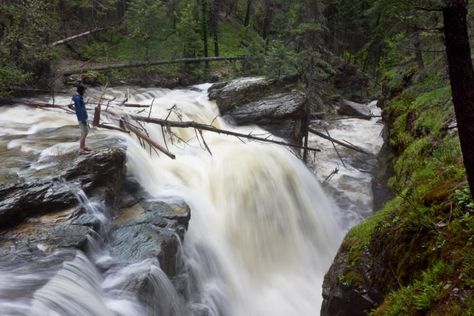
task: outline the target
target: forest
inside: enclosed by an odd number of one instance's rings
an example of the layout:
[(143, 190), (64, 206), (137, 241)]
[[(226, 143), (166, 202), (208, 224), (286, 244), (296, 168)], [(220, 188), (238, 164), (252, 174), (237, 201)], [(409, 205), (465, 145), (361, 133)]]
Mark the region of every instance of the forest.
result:
[[(307, 315), (474, 315), (474, 73), (472, 61), (474, 9), (467, 0), (4, 0), (0, 4), (0, 202), (0, 278), (0, 301), (0, 315)], [(91, 132), (92, 154), (78, 157), (75, 150), (79, 135), (74, 112), (68, 107), (79, 83), (85, 85)], [(96, 296), (97, 303), (86, 302), (88, 295)], [(97, 283), (67, 282), (82, 279)], [(55, 280), (68, 289), (65, 295)], [(77, 305), (67, 301), (77, 296)]]

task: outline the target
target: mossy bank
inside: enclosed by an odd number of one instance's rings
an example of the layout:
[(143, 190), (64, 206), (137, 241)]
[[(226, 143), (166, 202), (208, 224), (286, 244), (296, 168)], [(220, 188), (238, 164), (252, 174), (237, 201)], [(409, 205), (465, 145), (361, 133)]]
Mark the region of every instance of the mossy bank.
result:
[(325, 277), (322, 315), (474, 315), (474, 203), (469, 195), (451, 99), (451, 92), (446, 80), (434, 76), (415, 82), (412, 74), (406, 73), (385, 77), (386, 100), (382, 102), (384, 116), (389, 128), (389, 142), (396, 153), (393, 163), (394, 175), (388, 182), (396, 194), (383, 208), (348, 233), (330, 270)]

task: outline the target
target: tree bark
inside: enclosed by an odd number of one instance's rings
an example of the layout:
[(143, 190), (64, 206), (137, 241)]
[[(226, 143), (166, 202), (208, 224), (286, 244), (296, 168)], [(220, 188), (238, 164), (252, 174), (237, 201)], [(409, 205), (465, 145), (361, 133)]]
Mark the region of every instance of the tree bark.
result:
[(233, 61), (238, 60), (257, 59), (261, 57), (255, 56), (230, 56), (228, 57), (204, 57), (188, 58), (184, 58), (169, 60), (145, 61), (141, 61), (129, 63), (124, 63), (104, 64), (91, 66), (87, 66), (76, 68), (63, 69), (61, 73), (66, 76), (69, 75), (81, 73), (89, 71), (106, 71), (116, 69), (134, 68), (141, 67), (153, 66), (169, 64), (182, 63), (188, 64), (189, 63), (209, 62), (216, 61)]
[(467, 0), (448, 0), (443, 10), (445, 41), (452, 92), (453, 102), (455, 110), (462, 152), (471, 194), (474, 194), (474, 73), (471, 55), (467, 26)]
[(67, 42), (86, 36), (91, 35), (98, 32), (105, 30), (105, 28), (96, 28), (96, 29), (85, 32), (71, 36), (67, 38), (53, 42), (52, 44), (51, 42), (51, 46), (56, 46), (67, 43)]
[(414, 45), (416, 61), (419, 71), (420, 80), (424, 80), (426, 77), (426, 72), (425, 67), (422, 50), (420, 37), (419, 30), (418, 26), (415, 26), (413, 30), (413, 45)]
[[(208, 0), (201, 0), (201, 22), (203, 47), (203, 51), (204, 57), (208, 57), (209, 56), (208, 49), (208, 8), (209, 8), (208, 4)], [(206, 60), (205, 65), (206, 63), (206, 68), (208, 68), (208, 63)]]
[(268, 37), (270, 29), (272, 15), (271, 0), (265, 0), (265, 14), (263, 23), (262, 38), (266, 41)]
[(246, 15), (245, 14), (244, 26), (247, 27), (249, 26), (250, 21), (250, 17), (252, 2), (252, 0), (247, 0)]

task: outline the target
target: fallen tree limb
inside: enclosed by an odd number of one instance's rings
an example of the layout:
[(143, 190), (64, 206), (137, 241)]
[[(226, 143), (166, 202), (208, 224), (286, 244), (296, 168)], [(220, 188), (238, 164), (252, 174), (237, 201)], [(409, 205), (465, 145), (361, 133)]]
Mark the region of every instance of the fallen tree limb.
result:
[(165, 148), (154, 141), (138, 129), (131, 124), (125, 120), (123, 122), (126, 127), (140, 138), (144, 140), (149, 144), (165, 154), (172, 159), (176, 159), (176, 156), (170, 152)]
[(57, 104), (53, 104), (41, 102), (24, 102), (25, 105), (37, 108), (44, 108), (42, 109), (51, 108), (56, 108), (64, 110), (67, 112), (72, 113), (76, 113), (70, 109), (70, 106), (73, 106), (73, 104), (69, 104), (66, 106), (59, 105)]
[(68, 37), (54, 42), (50, 44), (53, 47), (63, 44), (64, 44), (70, 41), (86, 36), (91, 35), (98, 32), (105, 30), (107, 28), (96, 28), (96, 29), (85, 32)]
[(130, 131), (123, 129), (122, 128), (111, 125), (108, 125), (100, 123), (97, 127), (107, 129), (118, 131), (130, 134)]
[(199, 130), (203, 130), (215, 133), (227, 135), (265, 142), (272, 143), (289, 147), (319, 152), (320, 150), (315, 148), (307, 147), (303, 146), (270, 139), (256, 136), (249, 134), (245, 134), (222, 129), (216, 128), (212, 126), (203, 124), (197, 123), (193, 121), (189, 121), (179, 122), (153, 118), (149, 118), (141, 116), (132, 115), (131, 118), (136, 120), (168, 127), (185, 128), (193, 128)]
[(74, 74), (81, 73), (89, 71), (106, 71), (116, 69), (134, 68), (160, 65), (178, 63), (197, 63), (201, 62), (222, 61), (231, 61), (251, 59), (255, 59), (260, 58), (253, 56), (232, 56), (228, 57), (206, 57), (184, 58), (168, 60), (142, 61), (127, 63), (117, 63), (105, 64), (93, 66), (76, 68), (66, 69), (62, 70), (62, 74), (66, 76)]
[(130, 104), (124, 103), (120, 105), (124, 107), (139, 108), (148, 108), (151, 106), (149, 105), (134, 104)]
[(333, 146), (334, 150), (335, 150), (337, 155), (341, 162), (344, 167), (346, 168), (346, 166), (336, 146), (334, 141), (330, 135), (328, 130), (325, 126), (324, 129)]
[(351, 145), (345, 143), (341, 141), (337, 140), (318, 131), (310, 127), (308, 128), (309, 132), (310, 132), (320, 137), (340, 145), (342, 146), (353, 150), (367, 155), (371, 155), (372, 157), (372, 154), (368, 152), (361, 148)]

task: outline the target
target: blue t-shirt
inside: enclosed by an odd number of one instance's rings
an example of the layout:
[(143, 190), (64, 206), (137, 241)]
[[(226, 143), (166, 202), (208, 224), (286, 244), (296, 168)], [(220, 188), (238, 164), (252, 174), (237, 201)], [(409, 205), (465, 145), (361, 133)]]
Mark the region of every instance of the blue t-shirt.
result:
[(82, 96), (80, 94), (76, 94), (72, 97), (73, 103), (74, 101), (76, 115), (79, 122), (87, 122), (88, 116), (86, 108), (85, 103)]

